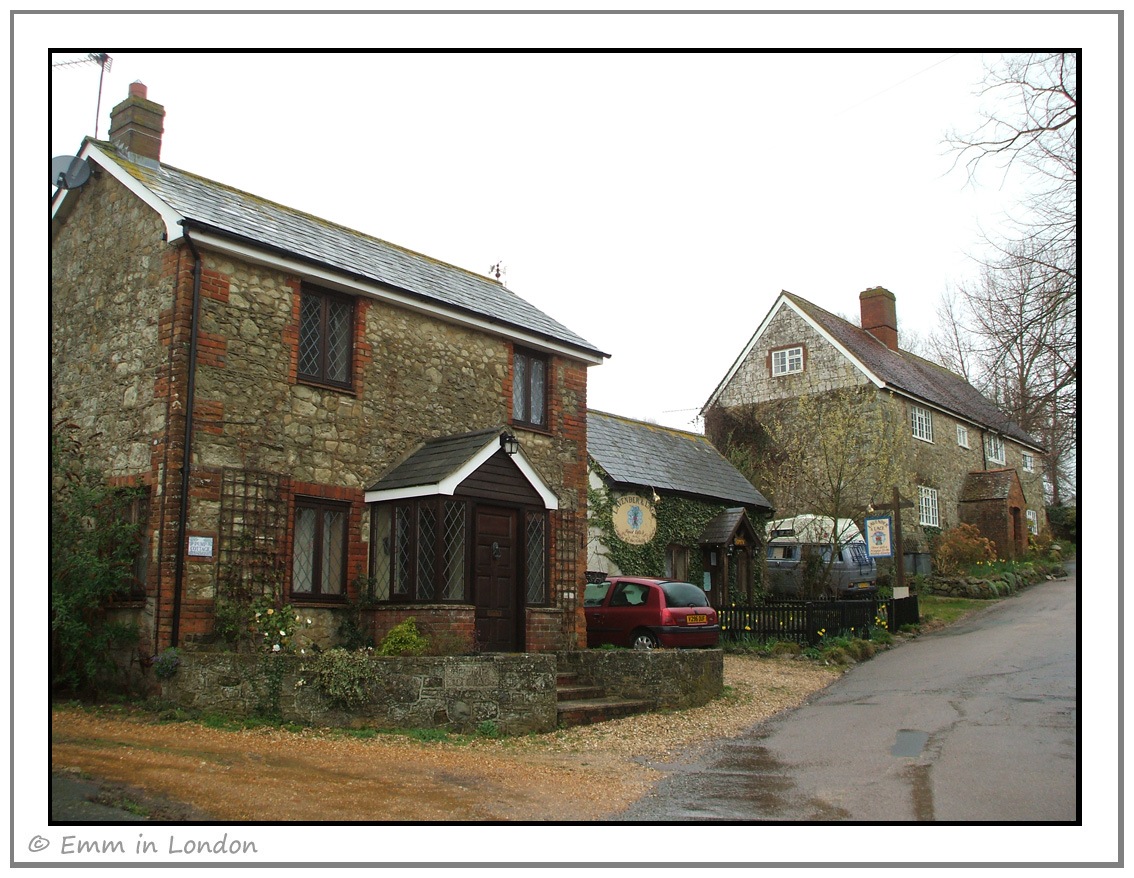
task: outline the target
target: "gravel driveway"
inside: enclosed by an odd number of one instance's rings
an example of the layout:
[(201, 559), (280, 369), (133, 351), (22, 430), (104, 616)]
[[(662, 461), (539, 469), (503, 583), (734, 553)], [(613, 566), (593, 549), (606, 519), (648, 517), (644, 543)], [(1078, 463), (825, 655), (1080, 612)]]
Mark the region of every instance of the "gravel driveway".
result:
[(151, 821), (207, 820), (308, 822), (323, 819), (381, 822), (487, 821), (554, 822), (605, 820), (620, 812), (664, 776), (669, 757), (700, 742), (735, 734), (782, 711), (797, 706), (839, 676), (840, 671), (802, 659), (726, 656), (724, 662), (725, 696), (701, 708), (639, 716), (519, 738), (476, 739), (466, 743), (419, 743), (398, 734), (363, 738), (333, 730), (218, 730), (193, 722), (157, 722), (151, 716), (61, 707), (52, 712), (52, 767), (58, 793), (53, 799), (53, 820), (68, 820), (79, 796), (92, 797), (77, 781), (99, 786), (98, 801)]

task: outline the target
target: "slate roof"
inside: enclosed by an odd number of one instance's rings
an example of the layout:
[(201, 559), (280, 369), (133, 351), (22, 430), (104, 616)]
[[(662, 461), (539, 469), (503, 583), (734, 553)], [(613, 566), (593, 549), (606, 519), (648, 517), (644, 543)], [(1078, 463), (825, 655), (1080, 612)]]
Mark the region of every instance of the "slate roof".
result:
[(111, 143), (93, 141), (94, 145), (191, 224), (369, 281), (393, 287), (419, 299), (535, 334), (549, 340), (577, 348), (593, 357), (609, 356), (496, 281), (356, 231), (164, 164), (131, 161), (117, 152)]
[(587, 421), (588, 436), (587, 453), (617, 484), (640, 486), (692, 496), (712, 501), (771, 509), (771, 504), (704, 436), (595, 411), (588, 411)]
[(870, 333), (798, 296), (785, 291), (781, 294), (806, 314), (888, 387), (921, 399), (1022, 443), (1041, 449), (1039, 442), (1016, 424), (995, 405), (960, 376), (938, 365), (906, 351), (894, 352)]
[(436, 484), (457, 472), (478, 454), (494, 436), (499, 436), (504, 430), (500, 427), (430, 440), (420, 445), (383, 475), (368, 491), (382, 491)]

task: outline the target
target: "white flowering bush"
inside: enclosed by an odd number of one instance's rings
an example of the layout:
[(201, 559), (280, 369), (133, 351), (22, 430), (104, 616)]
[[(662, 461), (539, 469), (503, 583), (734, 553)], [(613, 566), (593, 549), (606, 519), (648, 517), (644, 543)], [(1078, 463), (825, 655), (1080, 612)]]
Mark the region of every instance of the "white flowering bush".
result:
[(260, 651), (276, 653), (297, 651), (296, 636), (297, 632), (312, 624), (312, 620), (304, 616), (288, 604), (278, 608), (266, 597), (254, 602), (252, 609), (253, 618), (251, 624), (254, 646)]

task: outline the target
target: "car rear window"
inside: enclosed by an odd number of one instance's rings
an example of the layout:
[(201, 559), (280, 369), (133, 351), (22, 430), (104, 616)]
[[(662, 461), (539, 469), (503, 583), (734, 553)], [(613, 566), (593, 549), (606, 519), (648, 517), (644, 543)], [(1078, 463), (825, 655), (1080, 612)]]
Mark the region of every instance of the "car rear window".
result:
[(702, 589), (692, 583), (682, 582), (663, 582), (660, 586), (665, 596), (666, 607), (703, 606), (709, 606), (708, 596)]

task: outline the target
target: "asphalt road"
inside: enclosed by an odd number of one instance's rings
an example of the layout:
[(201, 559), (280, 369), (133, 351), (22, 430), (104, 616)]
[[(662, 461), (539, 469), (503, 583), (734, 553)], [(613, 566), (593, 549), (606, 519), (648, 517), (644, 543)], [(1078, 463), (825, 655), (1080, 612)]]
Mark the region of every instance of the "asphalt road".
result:
[(1077, 820), (1076, 579), (1072, 576), (1032, 587), (942, 630), (924, 636), (857, 666), (803, 707), (762, 724), (743, 736), (714, 743), (667, 767), (673, 773), (621, 817), (627, 821), (864, 822), (1072, 822)]

